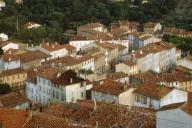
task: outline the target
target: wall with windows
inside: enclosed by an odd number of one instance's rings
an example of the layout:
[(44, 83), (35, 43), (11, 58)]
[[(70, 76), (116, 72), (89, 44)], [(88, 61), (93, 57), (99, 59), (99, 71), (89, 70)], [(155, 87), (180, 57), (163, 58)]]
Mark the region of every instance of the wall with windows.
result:
[(107, 94), (101, 92), (93, 91), (91, 93), (92, 100), (96, 99), (94, 100), (99, 101), (100, 101), (112, 103), (119, 103), (119, 97), (115, 95)]
[(72, 85), (66, 86), (65, 85), (66, 93), (66, 101), (69, 102), (75, 102), (79, 99), (86, 99), (86, 83), (84, 82), (82, 83), (77, 83)]
[(160, 107), (160, 101), (153, 99), (150, 98), (139, 94), (134, 93), (134, 100), (133, 98), (134, 102), (134, 106), (141, 107), (150, 108), (151, 107), (157, 109), (161, 108)]

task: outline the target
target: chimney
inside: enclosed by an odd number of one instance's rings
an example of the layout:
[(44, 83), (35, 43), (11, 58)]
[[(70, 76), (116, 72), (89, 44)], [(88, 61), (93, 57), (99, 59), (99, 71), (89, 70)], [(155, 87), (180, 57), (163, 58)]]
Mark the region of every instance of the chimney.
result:
[(132, 57), (133, 63), (135, 60), (135, 54), (133, 52)]
[(11, 61), (11, 57), (9, 57), (8, 61)]
[(95, 128), (99, 128), (98, 120), (97, 122), (96, 120), (96, 124)]
[(10, 49), (9, 54), (10, 56), (12, 53)]
[(52, 48), (54, 48), (54, 44), (52, 44)]
[(94, 112), (97, 108), (97, 105), (95, 97), (94, 100)]
[(73, 78), (70, 78), (70, 83), (73, 83)]
[(99, 41), (101, 44), (103, 42), (101, 38)]
[(57, 73), (57, 78), (61, 76), (61, 73)]

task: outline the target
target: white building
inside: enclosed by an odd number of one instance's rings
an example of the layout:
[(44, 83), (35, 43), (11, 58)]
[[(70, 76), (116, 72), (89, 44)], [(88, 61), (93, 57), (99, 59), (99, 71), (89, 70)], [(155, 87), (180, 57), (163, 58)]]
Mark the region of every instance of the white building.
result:
[(180, 66), (178, 65), (185, 67), (189, 69), (192, 69), (192, 55), (190, 55), (182, 59), (177, 61), (176, 65), (177, 65)]
[(41, 27), (41, 25), (37, 23), (31, 22), (29, 22), (25, 24), (24, 25), (25, 28), (30, 29), (35, 28), (33, 29)]
[(4, 34), (5, 33), (0, 33), (0, 41), (7, 41), (8, 39), (8, 35)]
[(0, 44), (0, 45), (4, 51), (5, 52), (9, 50), (10, 49), (19, 49), (19, 44), (12, 41), (6, 41)]
[(95, 38), (90, 38), (86, 36), (82, 36), (74, 35), (75, 36), (71, 36), (70, 39), (69, 44), (73, 46), (78, 50), (76, 51), (80, 51), (84, 49), (89, 45), (93, 44), (96, 40)]
[(144, 31), (145, 33), (149, 33), (153, 34), (157, 33), (157, 32), (162, 30), (162, 27), (160, 23), (150, 22), (148, 22), (144, 24)]
[(99, 85), (94, 85), (92, 89), (91, 96), (92, 94), (92, 100), (100, 101), (112, 103), (127, 105), (132, 105), (132, 93), (134, 89), (133, 88), (129, 88), (128, 85), (126, 85), (121, 83), (115, 82), (117, 81), (107, 80), (107, 78), (104, 82), (97, 84)]
[(134, 37), (133, 44), (134, 48), (138, 49), (139, 48), (146, 46), (152, 43), (155, 43), (161, 41), (161, 39), (157, 38), (156, 37), (149, 34), (144, 34), (142, 35), (138, 36), (140, 37)]
[(77, 74), (71, 70), (69, 70), (63, 73), (59, 73), (59, 70), (55, 68), (56, 69), (52, 68), (47, 70), (46, 71), (39, 74), (36, 79), (36, 83), (31, 82), (33, 81), (28, 81), (26, 91), (28, 98), (34, 102), (39, 103), (46, 104), (50, 102), (75, 102), (79, 99), (85, 99), (86, 97), (86, 84), (85, 80), (79, 77), (77, 77)]
[(137, 63), (138, 72), (141, 73), (151, 70), (156, 72), (160, 72), (168, 69), (176, 63), (176, 48), (174, 45), (163, 42), (157, 42), (159, 43), (154, 43), (144, 47), (134, 52), (132, 52), (132, 61), (136, 63)]
[(44, 52), (52, 56), (49, 58), (54, 59), (60, 57), (65, 57), (63, 56), (71, 55), (75, 54), (76, 50), (76, 48), (70, 45), (66, 44), (62, 45), (57, 43), (48, 44), (50, 43), (45, 43), (41, 44), (38, 48), (39, 50)]
[(128, 74), (127, 74), (123, 72), (117, 72), (113, 73), (107, 74), (106, 79), (110, 79), (111, 80), (122, 83), (127, 84), (129, 83), (129, 78)]
[(156, 127), (159, 128), (191, 128), (192, 126), (192, 103), (188, 102), (184, 103), (181, 103), (171, 104), (163, 107), (157, 112), (156, 117)]
[(77, 27), (77, 34), (80, 35), (88, 35), (86, 34), (90, 33), (94, 31), (99, 32), (105, 32), (103, 33), (107, 32), (107, 29), (103, 24), (99, 23), (91, 23), (87, 24)]
[(54, 65), (56, 67), (65, 68), (63, 69), (69, 70), (69, 69), (77, 71), (82, 70), (80, 69), (90, 70), (94, 71), (95, 70), (94, 61), (94, 57), (87, 55), (83, 55), (85, 56), (67, 56), (63, 57), (50, 60), (45, 62), (46, 65)]
[(184, 102), (188, 101), (187, 100), (187, 97), (188, 95), (186, 91), (184, 91), (172, 88), (166, 87), (162, 85), (157, 85), (154, 83), (140, 85), (133, 93), (134, 97), (133, 99), (134, 101), (134, 106), (149, 108), (159, 109), (164, 106), (167, 105), (175, 103)]
[(2, 55), (0, 61), (0, 70), (2, 71), (3, 70), (7, 70), (19, 68), (21, 66), (21, 62), (19, 57), (14, 55), (10, 53), (8, 54)]
[(123, 72), (129, 75), (139, 74), (138, 73), (137, 64), (131, 61), (127, 60), (128, 61), (125, 61), (116, 65), (116, 72)]

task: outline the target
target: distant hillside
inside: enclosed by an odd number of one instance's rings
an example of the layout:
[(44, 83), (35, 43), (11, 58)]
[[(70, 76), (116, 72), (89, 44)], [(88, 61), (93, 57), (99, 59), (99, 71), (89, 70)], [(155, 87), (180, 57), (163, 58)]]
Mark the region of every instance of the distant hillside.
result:
[(174, 14), (175, 12), (175, 16), (181, 19), (189, 20), (192, 21), (192, 0), (178, 0), (178, 4), (176, 8)]
[(172, 11), (166, 16), (168, 20), (173, 21), (171, 22), (177, 26), (186, 28), (190, 30), (192, 30), (192, 0), (178, 0), (177, 3), (177, 4), (174, 10)]

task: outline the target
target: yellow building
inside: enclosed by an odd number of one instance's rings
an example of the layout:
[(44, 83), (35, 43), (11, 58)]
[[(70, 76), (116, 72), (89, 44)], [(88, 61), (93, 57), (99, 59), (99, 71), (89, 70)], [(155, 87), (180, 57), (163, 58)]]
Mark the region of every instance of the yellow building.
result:
[(0, 79), (2, 83), (6, 83), (8, 84), (13, 88), (19, 88), (23, 86), (24, 84), (25, 86), (25, 81), (27, 78), (27, 71), (23, 70), (25, 69), (17, 68), (19, 69), (6, 70), (0, 73)]

